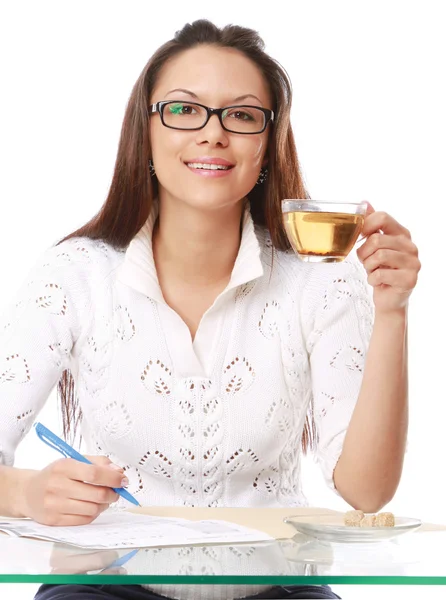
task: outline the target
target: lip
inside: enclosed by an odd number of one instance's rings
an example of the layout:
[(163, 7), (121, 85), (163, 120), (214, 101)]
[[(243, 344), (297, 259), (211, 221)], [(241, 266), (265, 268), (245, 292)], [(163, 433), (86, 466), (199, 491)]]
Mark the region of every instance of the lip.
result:
[(192, 168), (185, 164), (186, 168), (192, 173), (198, 176), (206, 178), (222, 178), (230, 176), (234, 170), (234, 168), (230, 168), (225, 170), (223, 169), (196, 169)]
[(217, 157), (201, 156), (203, 157), (198, 157), (188, 160), (183, 161), (187, 166), (187, 163), (196, 163), (209, 164), (213, 164), (232, 167), (236, 166), (232, 163), (223, 158)]

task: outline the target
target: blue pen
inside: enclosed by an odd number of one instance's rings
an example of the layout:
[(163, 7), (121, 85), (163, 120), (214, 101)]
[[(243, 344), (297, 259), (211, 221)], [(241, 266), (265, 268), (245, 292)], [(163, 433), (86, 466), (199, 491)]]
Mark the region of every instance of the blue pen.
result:
[(118, 568), (122, 566), (132, 558), (139, 551), (139, 547), (129, 552), (115, 560), (114, 562), (105, 568), (100, 571), (101, 574), (104, 570), (108, 570), (114, 568)]
[[(37, 434), (40, 439), (49, 446), (61, 453), (61, 454), (67, 458), (71, 458), (87, 464), (94, 464), (61, 439), (40, 423), (35, 423), (34, 426)], [(124, 498), (137, 506), (141, 506), (138, 502), (128, 491), (121, 487), (119, 488), (111, 488), (117, 493)]]

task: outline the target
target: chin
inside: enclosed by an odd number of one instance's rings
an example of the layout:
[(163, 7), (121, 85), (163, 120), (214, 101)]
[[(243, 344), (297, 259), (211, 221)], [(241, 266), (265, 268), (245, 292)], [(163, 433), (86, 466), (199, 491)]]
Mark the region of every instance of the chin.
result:
[(203, 210), (212, 210), (227, 209), (235, 206), (240, 202), (244, 195), (228, 197), (228, 194), (205, 194), (201, 193), (197, 194), (191, 195), (186, 198), (179, 197), (179, 201), (183, 204), (185, 204), (192, 208)]

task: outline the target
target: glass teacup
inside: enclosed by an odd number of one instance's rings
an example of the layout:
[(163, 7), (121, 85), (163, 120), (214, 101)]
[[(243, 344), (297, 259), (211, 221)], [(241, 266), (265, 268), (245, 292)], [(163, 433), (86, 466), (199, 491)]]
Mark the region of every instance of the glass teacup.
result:
[(322, 201), (286, 199), (282, 201), (282, 210), (285, 229), (291, 245), (294, 250), (303, 261), (310, 262), (340, 262), (344, 260), (354, 246), (362, 230), (367, 209), (367, 202), (353, 203), (338, 203)]

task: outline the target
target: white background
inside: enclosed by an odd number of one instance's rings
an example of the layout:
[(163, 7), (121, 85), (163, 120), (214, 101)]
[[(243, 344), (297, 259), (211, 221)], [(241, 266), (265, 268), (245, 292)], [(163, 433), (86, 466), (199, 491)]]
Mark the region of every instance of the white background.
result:
[[(164, 2), (78, 0), (26, 2), (1, 3), (0, 16), (1, 93), (0, 98), (0, 222), (1, 312), (12, 298), (39, 253), (90, 219), (102, 205), (111, 179), (123, 115), (132, 86), (152, 53), (188, 21), (207, 17), (219, 25), (234, 23), (257, 29), (266, 42), (266, 50), (284, 66), (292, 79), (294, 91), (292, 118), (299, 154), (310, 195), (317, 199), (369, 200), (376, 209), (387, 211), (410, 229), (423, 265), (410, 307), (410, 441), (401, 486), (388, 509), (400, 514), (444, 523), (444, 422), (446, 417), (444, 371), (445, 307), (444, 288), (446, 120), (444, 6), (441, 1), (410, 2), (279, 0), (269, 3), (233, 1), (215, 2), (175, 0)], [(375, 598), (417, 598), (425, 589), (363, 586), (334, 586), (345, 600)], [(312, 462), (305, 464), (307, 491), (313, 504), (342, 510), (347, 507), (325, 487)], [(30, 434), (18, 449), (16, 465), (38, 468), (57, 458)], [(31, 600), (37, 585), (1, 585), (0, 597)], [(54, 391), (40, 417), (48, 426), (60, 431)]]

